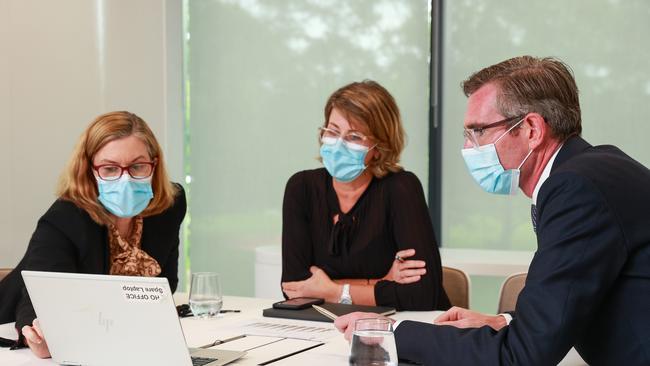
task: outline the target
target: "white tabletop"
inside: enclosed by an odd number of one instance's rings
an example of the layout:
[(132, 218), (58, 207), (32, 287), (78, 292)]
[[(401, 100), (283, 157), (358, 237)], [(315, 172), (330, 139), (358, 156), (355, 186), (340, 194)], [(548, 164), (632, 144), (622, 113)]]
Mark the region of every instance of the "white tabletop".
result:
[[(188, 346), (195, 347), (210, 343), (217, 339), (224, 339), (242, 334), (241, 325), (257, 321), (284, 321), (262, 317), (262, 309), (270, 307), (277, 300), (227, 296), (224, 299), (223, 309), (238, 309), (241, 313), (225, 313), (214, 319), (183, 318), (181, 322)], [(349, 345), (341, 335), (335, 334), (330, 338), (323, 345), (273, 363), (273, 365), (307, 365), (313, 366), (328, 365), (348, 365)], [(55, 364), (50, 359), (42, 360), (35, 358), (29, 349), (10, 351), (5, 348), (0, 348), (0, 365), (19, 365), (24, 366), (51, 365)], [(414, 320), (426, 322), (431, 322), (440, 312), (400, 312), (391, 317), (397, 320)], [(568, 355), (560, 364), (565, 366), (585, 364), (573, 348)], [(2, 324), (0, 328), (0, 337), (16, 339), (16, 335), (12, 324)], [(289, 322), (321, 327), (334, 327), (329, 323), (298, 321), (293, 321)], [(246, 356), (232, 364), (237, 365), (251, 365), (254, 358)], [(174, 296), (178, 304), (186, 302), (186, 295), (180, 294)], [(226, 348), (227, 343), (221, 347)]]

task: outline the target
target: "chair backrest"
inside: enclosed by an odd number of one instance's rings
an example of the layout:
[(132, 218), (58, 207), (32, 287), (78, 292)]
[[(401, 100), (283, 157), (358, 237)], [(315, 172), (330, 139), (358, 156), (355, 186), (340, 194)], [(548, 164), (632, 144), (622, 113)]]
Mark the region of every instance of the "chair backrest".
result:
[(0, 281), (10, 273), (13, 269), (14, 268), (0, 268)]
[(515, 310), (518, 297), (524, 287), (527, 275), (527, 272), (526, 272), (509, 275), (505, 280), (501, 288), (498, 307), (498, 313), (510, 312)]
[(452, 306), (456, 306), (465, 308), (469, 308), (470, 296), (470, 278), (464, 271), (455, 268), (443, 266), (442, 269), (442, 279), (443, 287), (450, 301)]

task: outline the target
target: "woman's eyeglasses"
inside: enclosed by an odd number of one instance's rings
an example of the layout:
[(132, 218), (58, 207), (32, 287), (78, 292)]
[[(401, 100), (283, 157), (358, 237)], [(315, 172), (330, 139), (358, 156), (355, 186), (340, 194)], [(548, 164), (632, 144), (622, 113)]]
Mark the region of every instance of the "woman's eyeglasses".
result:
[(123, 175), (125, 171), (134, 179), (145, 179), (150, 177), (153, 173), (156, 164), (155, 160), (154, 162), (138, 162), (127, 166), (123, 166), (112, 164), (93, 165), (93, 168), (97, 173), (100, 179), (107, 181), (111, 181), (118, 180)]

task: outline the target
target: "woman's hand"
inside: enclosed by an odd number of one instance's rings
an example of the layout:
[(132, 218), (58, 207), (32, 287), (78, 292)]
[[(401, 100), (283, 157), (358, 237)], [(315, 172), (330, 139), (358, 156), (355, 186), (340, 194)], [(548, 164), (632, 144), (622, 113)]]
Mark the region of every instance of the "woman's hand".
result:
[(38, 319), (35, 319), (32, 326), (25, 325), (21, 330), (27, 344), (32, 351), (37, 357), (42, 358), (47, 358), (51, 357), (49, 349), (42, 332), (40, 326)]
[(310, 297), (323, 298), (328, 302), (338, 302), (339, 300), (342, 289), (342, 285), (337, 284), (331, 280), (327, 274), (321, 269), (315, 266), (311, 266), (310, 270), (312, 277), (302, 281), (282, 282), (282, 288), (284, 292), (289, 298), (304, 297)]
[[(407, 284), (416, 282), (420, 280), (422, 275), (426, 274), (426, 262), (419, 260), (403, 260), (406, 258), (411, 257), (416, 254), (414, 249), (407, 249), (396, 252), (396, 257), (388, 273), (384, 276), (383, 280), (393, 281), (402, 284)], [(402, 258), (401, 262), (398, 258)]]

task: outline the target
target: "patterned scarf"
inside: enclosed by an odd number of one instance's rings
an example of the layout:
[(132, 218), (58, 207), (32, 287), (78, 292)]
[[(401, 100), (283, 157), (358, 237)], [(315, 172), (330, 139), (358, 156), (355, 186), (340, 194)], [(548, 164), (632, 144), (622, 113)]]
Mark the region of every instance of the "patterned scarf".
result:
[(161, 268), (157, 261), (141, 249), (141, 239), (143, 227), (143, 220), (141, 216), (136, 216), (133, 223), (133, 227), (127, 240), (121, 237), (118, 230), (114, 225), (110, 225), (108, 232), (111, 265), (110, 272), (111, 275), (119, 275), (138, 276), (153, 277), (158, 276), (161, 272)]

